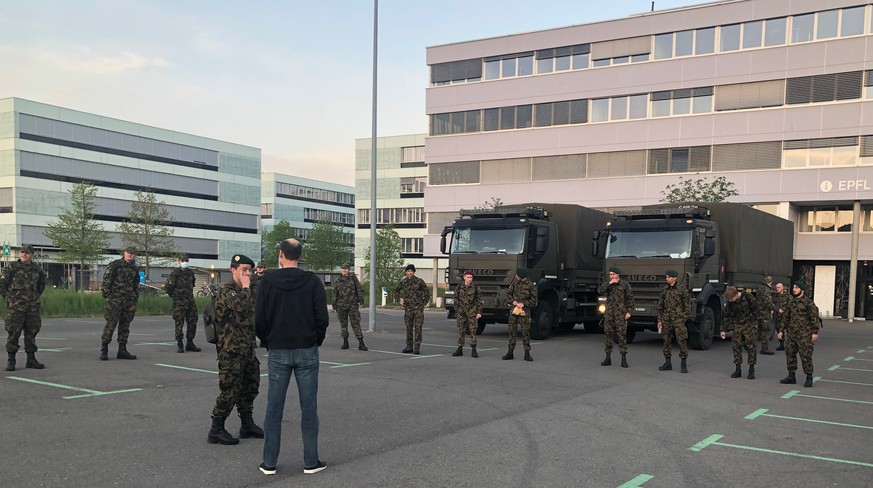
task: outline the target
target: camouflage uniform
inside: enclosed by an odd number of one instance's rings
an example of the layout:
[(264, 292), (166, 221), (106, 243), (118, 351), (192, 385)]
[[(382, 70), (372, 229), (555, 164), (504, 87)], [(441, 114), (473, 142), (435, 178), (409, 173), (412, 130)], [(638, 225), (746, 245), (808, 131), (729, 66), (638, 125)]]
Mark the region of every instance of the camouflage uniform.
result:
[(598, 293), (607, 295), (606, 308), (604, 315), (605, 349), (605, 353), (611, 353), (613, 348), (613, 337), (617, 332), (620, 353), (624, 354), (627, 353), (627, 323), (626, 314), (630, 312), (634, 306), (633, 292), (629, 284), (623, 280), (619, 280), (619, 282), (612, 284), (608, 282), (601, 285), (598, 290)]
[(175, 339), (180, 342), (183, 338), (183, 327), (187, 320), (187, 330), (185, 335), (185, 339), (192, 340), (195, 338), (198, 319), (198, 313), (194, 299), (193, 288), (194, 288), (196, 279), (194, 273), (191, 269), (184, 269), (177, 267), (171, 273), (164, 287), (167, 293), (172, 299), (172, 315), (175, 322)]
[(524, 315), (517, 316), (510, 313), (508, 322), (509, 326), (509, 340), (508, 347), (510, 351), (514, 350), (516, 343), (516, 330), (519, 325), (522, 330), (524, 351), (529, 352), (531, 348), (530, 339), (531, 315), (538, 302), (538, 297), (536, 287), (529, 279), (516, 277), (510, 285), (507, 294), (507, 302), (512, 309), (512, 302), (520, 302), (523, 306)]
[(134, 265), (121, 258), (110, 263), (105, 272), (102, 289), (102, 294), (106, 301), (104, 312), (106, 322), (101, 339), (104, 344), (111, 342), (113, 334), (117, 326), (117, 342), (121, 345), (126, 345), (130, 333), (129, 328), (135, 315), (139, 289), (139, 279), (138, 268)]
[(455, 288), (455, 307), (458, 331), (459, 335), (458, 342), (458, 347), (463, 347), (465, 343), (465, 335), (470, 334), (470, 345), (477, 348), (477, 340), (476, 336), (478, 324), (477, 314), (481, 314), (484, 302), (481, 293), (480, 288), (474, 284), (468, 285), (461, 283)]
[(785, 323), (788, 335), (785, 347), (788, 373), (794, 373), (797, 369), (797, 354), (799, 353), (801, 359), (803, 370), (806, 375), (812, 375), (814, 371), (812, 358), (814, 348), (811, 335), (818, 333), (820, 320), (818, 308), (811, 299), (805, 295), (791, 299), (787, 306)]
[(686, 359), (688, 355), (687, 341), (688, 335), (686, 321), (690, 314), (690, 301), (688, 293), (685, 287), (677, 282), (674, 286), (667, 285), (661, 291), (656, 309), (658, 319), (662, 324), (663, 344), (663, 354), (665, 358), (671, 358), (671, 345), (672, 337), (675, 336), (680, 350), (680, 358)]
[(736, 301), (728, 301), (725, 308), (724, 321), (726, 329), (733, 327), (732, 345), (734, 365), (742, 365), (742, 350), (744, 346), (748, 356), (748, 366), (755, 366), (757, 358), (758, 326), (758, 318), (761, 312), (757, 301), (744, 292)]
[(213, 416), (228, 417), (235, 405), (240, 416), (253, 411), (253, 403), (259, 392), (260, 372), (258, 359), (255, 352), (254, 303), (249, 289), (242, 288), (236, 282), (232, 281), (221, 285), (215, 303), (215, 315), (218, 323), (223, 324), (218, 353), (220, 391), (213, 412)]
[(771, 287), (763, 283), (758, 289), (756, 293), (756, 298), (758, 302), (760, 310), (759, 317), (760, 315), (759, 326), (759, 337), (762, 352), (769, 352), (769, 344), (772, 332), (774, 304)]
[(39, 266), (32, 262), (24, 263), (20, 259), (4, 268), (0, 277), (0, 296), (5, 297), (6, 307), (5, 327), (8, 334), (6, 346), (7, 353), (14, 354), (19, 350), (19, 338), (24, 333), (25, 353), (34, 354), (38, 349), (34, 339), (41, 328), (40, 305), (40, 297), (45, 288), (45, 275)]
[[(773, 296), (774, 308), (774, 319), (776, 332), (783, 332), (783, 342), (786, 338), (784, 332), (786, 329), (787, 323), (786, 321), (788, 309), (788, 305), (791, 299), (790, 294), (786, 291), (781, 294), (777, 294)], [(780, 308), (784, 312), (778, 313)]]
[(263, 277), (253, 272), (250, 277), (250, 284), (251, 296), (253, 297), (253, 301), (257, 296), (257, 289), (259, 282)]
[(346, 340), (349, 336), (348, 326), (350, 321), (355, 338), (360, 341), (364, 340), (360, 324), (361, 317), (359, 308), (363, 303), (363, 290), (357, 277), (350, 273), (346, 276), (339, 276), (332, 283), (333, 291), (332, 306), (336, 312), (341, 328), (341, 337)]
[(430, 301), (429, 293), (425, 282), (420, 278), (413, 275), (411, 278), (405, 276), (399, 283), (395, 289), (395, 293), (398, 299), (404, 299), (404, 322), (406, 326), (407, 337), (406, 340), (406, 349), (412, 347), (415, 351), (419, 351), (422, 340), (423, 312), (425, 307)]

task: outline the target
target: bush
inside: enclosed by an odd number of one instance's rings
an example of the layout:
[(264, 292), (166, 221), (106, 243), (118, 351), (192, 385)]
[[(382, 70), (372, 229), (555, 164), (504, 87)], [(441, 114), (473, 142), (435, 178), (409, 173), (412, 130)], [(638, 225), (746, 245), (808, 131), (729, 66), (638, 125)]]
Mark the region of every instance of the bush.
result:
[[(101, 317), (104, 313), (105, 300), (99, 292), (92, 292), (80, 293), (72, 290), (51, 288), (47, 288), (41, 298), (41, 316), (45, 318), (76, 317)], [(172, 315), (172, 300), (166, 295), (161, 293), (155, 294), (140, 294), (137, 304), (137, 315)], [(195, 297), (198, 313), (201, 314), (206, 305), (210, 302), (211, 297)], [(5, 315), (5, 301), (0, 300), (0, 314)]]

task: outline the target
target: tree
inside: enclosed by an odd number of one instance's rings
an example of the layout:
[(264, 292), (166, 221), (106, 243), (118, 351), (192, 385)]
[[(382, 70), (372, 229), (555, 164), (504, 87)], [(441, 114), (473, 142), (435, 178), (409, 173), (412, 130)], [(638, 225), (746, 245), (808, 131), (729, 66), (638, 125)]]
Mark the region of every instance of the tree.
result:
[(330, 271), (336, 268), (353, 257), (353, 247), (346, 236), (350, 234), (344, 233), (342, 225), (324, 219), (316, 222), (313, 226), (305, 243), (303, 256), (306, 261), (308, 270)]
[[(386, 224), (383, 228), (379, 229), (376, 236), (376, 243), (375, 270), (377, 290), (384, 286), (388, 288), (389, 299), (393, 301), (394, 285), (403, 277), (404, 271), (400, 236), (390, 224)], [(370, 277), (371, 249), (367, 248), (365, 256), (364, 276)]]
[(63, 262), (72, 263), (78, 263), (80, 267), (79, 289), (84, 291), (84, 272), (85, 268), (101, 260), (109, 245), (109, 233), (104, 230), (102, 225), (94, 219), (95, 199), (98, 189), (93, 185), (81, 182), (74, 185), (69, 191), (71, 199), (71, 208), (60, 213), (57, 221), (50, 222), (44, 233), (61, 251), (60, 258)]
[(487, 209), (491, 209), (495, 210), (499, 208), (504, 205), (501, 198), (492, 197), (491, 200), (484, 202), (483, 206), (477, 206), (473, 209), (482, 210)]
[(261, 244), (262, 251), (261, 258), (267, 268), (278, 268), (278, 256), (277, 247), (281, 241), (291, 238), (296, 238), (297, 235), (288, 221), (283, 219), (278, 222), (269, 232), (262, 233)]
[(707, 181), (707, 178), (687, 179), (680, 177), (678, 183), (669, 185), (661, 193), (664, 197), (659, 201), (668, 203), (687, 202), (724, 202), (730, 197), (740, 195), (735, 188), (734, 183), (728, 180), (723, 176), (719, 176), (711, 181)]
[(144, 191), (136, 191), (126, 221), (121, 223), (118, 228), (123, 246), (133, 246), (144, 263), (146, 278), (150, 277), (150, 269), (154, 266), (169, 266), (178, 253), (173, 236), (174, 232), (171, 227), (173, 220), (163, 201), (158, 201), (154, 193), (148, 189)]

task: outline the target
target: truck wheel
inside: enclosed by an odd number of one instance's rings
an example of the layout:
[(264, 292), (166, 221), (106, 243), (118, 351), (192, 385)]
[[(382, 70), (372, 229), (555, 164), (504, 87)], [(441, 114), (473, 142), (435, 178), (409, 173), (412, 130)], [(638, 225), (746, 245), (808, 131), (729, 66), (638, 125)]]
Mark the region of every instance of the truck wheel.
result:
[(477, 335), (478, 335), (482, 334), (485, 329), (487, 323), (484, 318), (480, 318), (477, 322), (477, 332), (476, 330)]
[(555, 320), (554, 309), (552, 303), (547, 299), (540, 302), (538, 309), (538, 313), (534, 315), (531, 325), (531, 338), (537, 340), (541, 340), (545, 339), (549, 336)]
[(695, 324), (697, 329), (693, 331), (689, 330), (689, 339), (688, 337), (689, 346), (698, 350), (705, 350), (709, 348), (713, 339), (715, 331), (715, 314), (711, 307), (707, 306), (704, 309), (702, 318), (699, 324)]
[(631, 344), (634, 341), (637, 330), (632, 328), (628, 327), (626, 335), (626, 340), (627, 344)]

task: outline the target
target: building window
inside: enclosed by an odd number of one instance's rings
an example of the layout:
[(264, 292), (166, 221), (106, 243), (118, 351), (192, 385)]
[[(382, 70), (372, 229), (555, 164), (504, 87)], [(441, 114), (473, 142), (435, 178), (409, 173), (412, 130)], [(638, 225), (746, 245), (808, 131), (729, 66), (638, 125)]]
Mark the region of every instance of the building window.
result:
[(660, 149), (653, 149), (648, 151), (648, 174), (659, 174), (710, 171), (711, 167), (711, 146), (697, 146), (699, 147)]
[(657, 92), (651, 93), (652, 107), (652, 117), (661, 117), (673, 115), (682, 115), (692, 113), (707, 113), (712, 111), (713, 87), (691, 88)]
[(354, 225), (355, 221), (354, 222), (355, 214), (330, 211), (320, 209), (304, 208), (304, 221), (316, 222), (325, 220), (334, 223), (344, 225)]
[(403, 254), (423, 254), (423, 238), (401, 238), (401, 245)]
[(782, 18), (769, 19), (765, 21), (765, 32), (764, 43), (765, 47), (784, 45), (786, 41), (787, 17), (780, 17)]
[(273, 212), (273, 204), (267, 203), (262, 203), (260, 206), (261, 211), (260, 209), (261, 218), (266, 218), (264, 219), (272, 218)]
[(480, 81), (482, 76), (482, 58), (471, 59), (437, 64), (431, 66), (431, 83), (435, 85), (445, 85), (455, 83), (462, 83)]
[(714, 52), (715, 42), (715, 27), (708, 27), (710, 28), (697, 29), (695, 33), (695, 55), (710, 54)]
[(403, 147), (401, 155), (401, 164), (406, 163), (425, 162), (425, 146), (411, 146), (409, 147)]
[(850, 166), (858, 164), (858, 153), (859, 137), (844, 137), (842, 138), (831, 138), (785, 141), (783, 145), (783, 168), (789, 169), (794, 168), (840, 166)]
[(840, 36), (845, 37), (858, 35), (862, 35), (864, 32), (864, 18), (865, 6), (855, 7), (842, 9), (841, 14)]
[(533, 53), (524, 53), (505, 56), (487, 58), (484, 63), (485, 67), (485, 80), (491, 80), (523, 76), (528, 76), (533, 74)]
[(741, 24), (734, 24), (720, 27), (720, 51), (725, 52), (739, 50), (740, 46), (740, 42)]
[(791, 43), (795, 43), (807, 42), (813, 40), (813, 31), (815, 16), (815, 14), (807, 14), (803, 15), (797, 15), (792, 17)]
[[(850, 207), (826, 206), (803, 209), (800, 213), (799, 224), (799, 232), (811, 233), (852, 232), (853, 211)], [(869, 219), (865, 218), (865, 227), (868, 220)]]
[(821, 12), (817, 13), (816, 39), (828, 39), (837, 37), (838, 30), (839, 10), (831, 10), (829, 11)]
[(787, 79), (786, 98), (785, 103), (789, 105), (796, 104), (815, 103), (856, 99), (861, 98), (863, 72), (858, 71), (792, 78)]
[(427, 177), (405, 177), (401, 179), (401, 194), (406, 193), (423, 193), (425, 186), (426, 188)]
[(427, 165), (429, 173), (428, 180), (430, 186), (445, 185), (479, 183), (480, 175), (480, 161), (469, 161), (465, 162), (435, 163)]
[[(384, 224), (397, 224), (424, 223), (424, 215), (423, 208), (383, 208), (377, 210), (377, 225)], [(359, 224), (370, 224), (370, 209), (358, 209)]]

